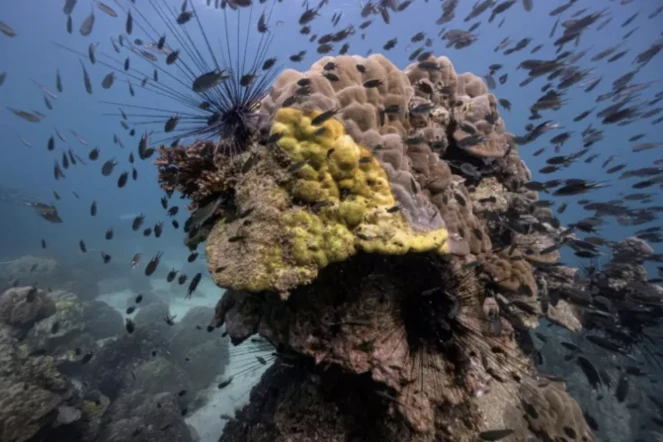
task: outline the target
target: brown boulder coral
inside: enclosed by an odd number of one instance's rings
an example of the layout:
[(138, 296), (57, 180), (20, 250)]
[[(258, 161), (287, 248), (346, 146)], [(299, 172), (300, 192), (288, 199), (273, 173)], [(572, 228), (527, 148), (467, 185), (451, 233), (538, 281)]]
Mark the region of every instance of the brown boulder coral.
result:
[[(189, 246), (205, 241), (209, 269), (216, 284), (229, 289), (217, 306), (214, 326), (224, 326), (235, 344), (258, 332), (277, 348), (279, 369), (298, 369), (315, 377), (323, 388), (310, 387), (308, 401), (318, 405), (321, 395), (331, 396), (343, 414), (342, 400), (326, 389), (343, 378), (362, 385), (363, 399), (379, 403), (379, 416), (388, 415), (395, 423), (382, 440), (426, 440), (435, 432), (452, 441), (476, 440), (476, 432), (507, 425), (514, 429), (514, 440), (525, 440), (530, 431), (541, 432), (521, 416), (519, 385), (537, 376), (528, 354), (527, 329), (550, 309), (540, 306), (537, 272), (558, 258), (546, 250), (558, 224), (534, 205), (537, 196), (521, 187), (530, 177), (483, 81), (472, 74), (457, 75), (448, 59), (431, 57), (402, 71), (380, 54), (365, 58), (356, 56), (324, 57), (305, 72), (284, 70), (257, 111), (264, 126), (246, 153), (232, 157), (215, 156), (214, 142), (160, 150), (160, 179), (166, 192), (177, 190), (193, 199), (193, 212), (185, 227)], [(269, 429), (271, 440), (292, 440), (288, 424), (297, 420), (308, 437), (321, 437), (312, 423), (333, 415), (316, 409), (314, 418), (295, 420), (292, 415)], [(325, 438), (335, 440), (344, 431), (327, 424)]]

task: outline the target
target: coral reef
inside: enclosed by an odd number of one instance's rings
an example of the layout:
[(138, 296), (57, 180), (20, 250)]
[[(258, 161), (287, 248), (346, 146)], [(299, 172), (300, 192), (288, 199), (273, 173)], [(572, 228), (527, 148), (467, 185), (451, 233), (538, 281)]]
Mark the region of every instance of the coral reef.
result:
[[(37, 351), (27, 343), (21, 341), (23, 335), (30, 332), (35, 324), (52, 316), (56, 311), (52, 301), (48, 299), (43, 291), (29, 287), (20, 287), (4, 292), (0, 297), (0, 309), (3, 313), (0, 318), (0, 386), (3, 393), (0, 400), (0, 440), (15, 442), (26, 441), (42, 431), (57, 425), (70, 423), (72, 419), (66, 417), (72, 409), (79, 408), (81, 399), (71, 381), (59, 373), (55, 360), (51, 357)], [(20, 327), (20, 333), (16, 333), (16, 327)]]
[(99, 293), (96, 279), (88, 272), (80, 268), (71, 268), (59, 263), (55, 259), (30, 256), (23, 256), (6, 265), (0, 273), (0, 292), (14, 286), (38, 286), (44, 288), (57, 289), (73, 293), (83, 300), (93, 300)]
[[(286, 70), (278, 77), (258, 110), (263, 125), (249, 152), (231, 157), (213, 155), (214, 142), (159, 149), (160, 182), (168, 194), (177, 191), (192, 199), (191, 215), (185, 226), (186, 242), (192, 249), (204, 241), (209, 269), (214, 282), (228, 290), (217, 306), (214, 326), (224, 326), (234, 344), (258, 333), (277, 348), (277, 365), (255, 393), (259, 405), (251, 405), (235, 428), (231, 421), (226, 440), (344, 440), (369, 420), (376, 433), (361, 440), (425, 440), (435, 433), (451, 440), (475, 440), (477, 432), (506, 426), (514, 431), (511, 441), (533, 436), (559, 440), (567, 426), (584, 440), (594, 440), (582, 416), (560, 416), (560, 409), (576, 405), (563, 387), (543, 383), (536, 373), (534, 347), (528, 332), (546, 317), (570, 329), (580, 330), (579, 309), (553, 296), (566, 279), (555, 244), (562, 227), (551, 211), (537, 203), (539, 195), (523, 186), (531, 179), (496, 108), (497, 101), (480, 78), (468, 73), (458, 75), (447, 57), (430, 57), (400, 70), (382, 55), (323, 57), (306, 72)], [(272, 398), (263, 396), (287, 366), (304, 373)], [(524, 397), (542, 407), (539, 419), (525, 419)], [(250, 436), (238, 429), (257, 424), (270, 426)], [(356, 391), (344, 398), (340, 384), (356, 385)], [(308, 403), (316, 412), (305, 417), (299, 403)], [(334, 402), (336, 410), (324, 409), (321, 401)], [(558, 279), (548, 284), (547, 277), (557, 272)]]
[(43, 291), (33, 287), (20, 287), (5, 291), (0, 298), (0, 322), (10, 327), (14, 335), (23, 335), (39, 320), (50, 316), (55, 313), (56, 309), (55, 304), (52, 299), (49, 299)]
[(102, 339), (117, 336), (124, 332), (124, 322), (121, 314), (104, 302), (100, 301), (92, 301), (84, 304), (83, 317), (83, 321), (85, 322), (87, 331), (96, 339)]
[(183, 419), (178, 405), (177, 396), (171, 393), (163, 393), (148, 395), (141, 391), (135, 391), (126, 394), (111, 404), (104, 416), (105, 420), (101, 429), (99, 437), (99, 442), (110, 442), (134, 440), (145, 442), (162, 442), (172, 441), (193, 442), (190, 431)]
[[(216, 376), (223, 374), (228, 358), (227, 339), (216, 333), (207, 333), (202, 325), (213, 319), (214, 309), (203, 307), (193, 309), (175, 325), (167, 325), (163, 319), (169, 313), (167, 305), (157, 302), (147, 305), (136, 314), (136, 330), (127, 334), (122, 316), (107, 304), (99, 301), (85, 302), (69, 291), (57, 290), (48, 293), (33, 287), (16, 287), (8, 290), (0, 296), (0, 385), (4, 394), (0, 404), (0, 440), (16, 442), (39, 440), (45, 442), (66, 440), (97, 441), (141, 440), (145, 441), (192, 440), (194, 434), (183, 420), (188, 408), (193, 410), (202, 404), (197, 392), (209, 386)], [(102, 345), (96, 340), (106, 340)]]

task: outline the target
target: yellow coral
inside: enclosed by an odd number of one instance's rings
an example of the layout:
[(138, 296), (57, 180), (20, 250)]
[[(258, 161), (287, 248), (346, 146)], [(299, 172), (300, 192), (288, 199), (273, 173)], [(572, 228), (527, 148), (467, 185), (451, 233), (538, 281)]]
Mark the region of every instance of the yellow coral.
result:
[[(244, 225), (241, 220), (228, 225), (218, 222), (210, 233), (206, 247), (210, 269), (214, 270), (215, 281), (222, 286), (251, 291), (275, 290), (283, 293), (294, 287), (313, 281), (320, 269), (332, 263), (346, 260), (361, 250), (372, 253), (393, 254), (432, 251), (447, 253), (447, 230), (442, 228), (430, 231), (415, 231), (400, 211), (389, 184), (387, 173), (372, 152), (354, 141), (346, 132), (341, 122), (332, 117), (320, 125), (313, 125), (311, 121), (319, 115), (320, 111), (306, 112), (291, 108), (282, 108), (276, 113), (270, 134), (282, 134), (276, 145), (291, 161), (286, 181), (259, 174), (247, 176), (236, 190), (241, 206), (254, 207), (251, 223)], [(281, 195), (278, 199), (266, 197), (270, 193)]]
[(329, 119), (319, 126), (311, 125), (312, 120), (321, 112), (305, 112), (292, 108), (282, 108), (276, 113), (271, 132), (283, 134), (278, 145), (294, 163), (306, 161), (305, 165), (294, 172), (289, 191), (296, 199), (312, 204), (325, 204), (324, 208), (317, 214), (300, 208), (283, 216), (284, 227), (293, 237), (293, 255), (298, 265), (314, 264), (322, 268), (330, 262), (343, 260), (354, 254), (357, 247), (369, 252), (392, 254), (433, 250), (443, 253), (447, 252), (447, 232), (444, 228), (426, 232), (415, 232), (401, 213), (395, 209), (396, 201), (391, 191), (386, 172), (369, 150), (358, 144), (347, 134), (341, 122), (335, 119)]

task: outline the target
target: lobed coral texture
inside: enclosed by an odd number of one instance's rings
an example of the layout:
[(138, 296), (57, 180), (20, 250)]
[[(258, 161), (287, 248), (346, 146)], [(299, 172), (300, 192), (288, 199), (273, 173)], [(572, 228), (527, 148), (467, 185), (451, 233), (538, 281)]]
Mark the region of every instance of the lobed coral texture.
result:
[[(251, 223), (247, 227), (243, 219), (232, 223), (217, 223), (206, 243), (210, 269), (225, 268), (217, 274), (217, 282), (224, 286), (252, 291), (273, 290), (282, 291), (313, 281), (319, 269), (331, 263), (345, 260), (360, 250), (373, 253), (392, 254), (433, 251), (443, 254), (447, 253), (447, 231), (443, 226), (429, 229), (414, 228), (402, 213), (390, 188), (386, 171), (370, 151), (353, 140), (338, 120), (330, 119), (319, 125), (311, 124), (320, 111), (306, 112), (291, 108), (283, 108), (276, 113), (271, 133), (281, 136), (276, 144), (279, 150), (267, 153), (266, 162), (276, 165), (276, 160), (270, 157), (283, 153), (288, 166), (283, 169), (264, 170), (260, 177), (248, 173), (245, 179), (238, 181), (235, 191), (240, 202), (246, 186), (253, 189), (245, 195), (251, 202)], [(250, 253), (226, 253), (233, 248)], [(241, 211), (250, 208), (241, 203)]]

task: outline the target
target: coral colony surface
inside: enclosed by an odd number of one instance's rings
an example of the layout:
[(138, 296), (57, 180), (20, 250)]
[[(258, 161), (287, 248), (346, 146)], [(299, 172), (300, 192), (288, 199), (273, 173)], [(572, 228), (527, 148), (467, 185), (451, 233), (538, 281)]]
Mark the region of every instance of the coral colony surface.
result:
[[(537, 284), (537, 267), (555, 263), (559, 253), (540, 253), (552, 244), (558, 228), (548, 208), (532, 208), (538, 194), (521, 187), (530, 177), (483, 81), (472, 73), (457, 74), (447, 57), (433, 58), (400, 70), (380, 54), (369, 57), (324, 57), (307, 72), (284, 70), (259, 108), (262, 130), (243, 154), (230, 158), (214, 154), (214, 143), (160, 150), (160, 176), (165, 190), (177, 190), (192, 197), (194, 210), (187, 231), (190, 246), (205, 240), (209, 271), (217, 284), (229, 290), (217, 307), (216, 326), (224, 324), (235, 343), (259, 332), (276, 347), (279, 358), (273, 372), (305, 370), (317, 383), (304, 376), (281, 387), (309, 402), (336, 395), (328, 389), (337, 384), (362, 385), (351, 393), (367, 409), (352, 419), (370, 421), (376, 434), (395, 434), (407, 427), (413, 438), (440, 433), (454, 440), (475, 440), (477, 432), (494, 428), (512, 428), (524, 438), (528, 431), (545, 432), (553, 441), (568, 427), (583, 440), (593, 439), (579, 410), (562, 385), (538, 377), (528, 354), (527, 330), (543, 315), (572, 328), (577, 322), (565, 300), (543, 307)], [(361, 427), (359, 421), (349, 425), (352, 429), (317, 422), (325, 416), (272, 416), (270, 434), (284, 437), (293, 430), (277, 425), (280, 420), (294, 425), (308, 437), (321, 432), (335, 438)], [(522, 412), (521, 400), (544, 409), (535, 417)], [(338, 416), (345, 415), (354, 406), (339, 397)], [(309, 388), (295, 392), (293, 383), (303, 383)], [(277, 401), (289, 401), (288, 393), (279, 392)], [(226, 439), (237, 438), (230, 423)]]
[(382, 55), (323, 57), (306, 72), (285, 69), (255, 112), (260, 128), (241, 154), (223, 156), (213, 141), (158, 150), (161, 186), (168, 192), (179, 191), (192, 199), (192, 214), (185, 228), (189, 247), (205, 242), (209, 270), (215, 282), (228, 290), (217, 306), (214, 327), (224, 326), (235, 344), (259, 333), (275, 347), (276, 362), (252, 393), (251, 404), (229, 423), (221, 440), (434, 440), (473, 441), (482, 433), (504, 428), (513, 432), (506, 440), (595, 440), (581, 411), (560, 380), (536, 373), (534, 347), (528, 332), (542, 317), (576, 332), (581, 329), (578, 307), (558, 292), (574, 283), (574, 270), (559, 266), (556, 242), (563, 228), (548, 208), (536, 204), (539, 195), (526, 186), (531, 177), (497, 110), (497, 101), (480, 78), (470, 73), (457, 74), (448, 57), (431, 58), (400, 70)]

